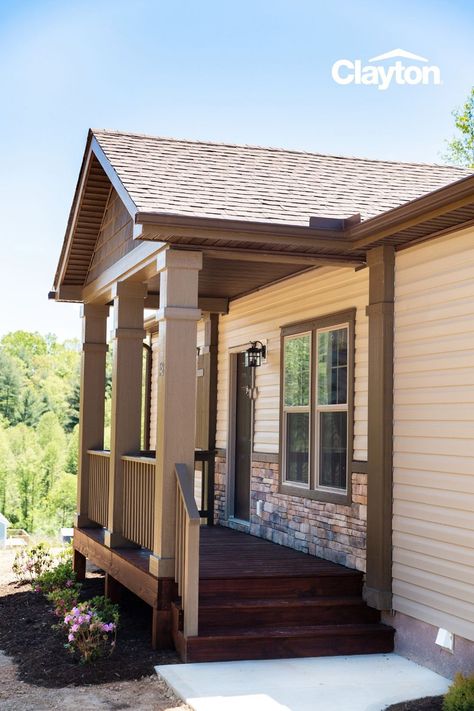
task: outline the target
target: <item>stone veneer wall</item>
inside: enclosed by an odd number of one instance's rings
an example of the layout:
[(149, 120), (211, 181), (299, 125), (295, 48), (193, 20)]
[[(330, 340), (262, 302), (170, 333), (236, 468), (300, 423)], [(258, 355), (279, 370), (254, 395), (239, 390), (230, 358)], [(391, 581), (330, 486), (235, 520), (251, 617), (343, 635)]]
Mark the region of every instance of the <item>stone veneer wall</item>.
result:
[[(250, 533), (266, 539), (365, 572), (366, 551), (367, 475), (362, 473), (352, 473), (352, 505), (343, 505), (320, 502), (303, 497), (291, 496), (279, 493), (279, 464), (271, 462), (254, 461), (252, 465), (251, 492)], [(216, 520), (222, 525), (240, 528), (238, 524), (227, 519), (226, 505), (227, 470), (225, 457), (218, 456), (216, 460), (215, 492)], [(264, 501), (262, 517), (257, 516), (256, 509), (258, 499)]]

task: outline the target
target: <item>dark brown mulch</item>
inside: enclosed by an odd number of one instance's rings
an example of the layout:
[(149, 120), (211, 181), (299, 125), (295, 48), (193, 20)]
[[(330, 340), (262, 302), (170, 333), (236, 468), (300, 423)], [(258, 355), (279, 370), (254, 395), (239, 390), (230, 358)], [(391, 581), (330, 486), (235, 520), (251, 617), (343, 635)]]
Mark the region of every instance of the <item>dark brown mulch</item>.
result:
[[(56, 621), (45, 598), (40, 594), (32, 592), (29, 586), (11, 583), (0, 588), (0, 648), (16, 662), (20, 679), (31, 684), (53, 688), (59, 688), (70, 685), (75, 686), (136, 679), (153, 674), (155, 665), (180, 662), (175, 652), (152, 651), (151, 646), (151, 609), (135, 596), (127, 595), (121, 603), (121, 613), (116, 649), (110, 657), (103, 658), (86, 665), (78, 663), (64, 647), (65, 633), (51, 628)], [(103, 593), (104, 583), (103, 577), (97, 575), (85, 581), (82, 595), (84, 599)]]
[(386, 711), (442, 711), (443, 696), (438, 696), (434, 697), (426, 697), (419, 699), (395, 704), (387, 708)]

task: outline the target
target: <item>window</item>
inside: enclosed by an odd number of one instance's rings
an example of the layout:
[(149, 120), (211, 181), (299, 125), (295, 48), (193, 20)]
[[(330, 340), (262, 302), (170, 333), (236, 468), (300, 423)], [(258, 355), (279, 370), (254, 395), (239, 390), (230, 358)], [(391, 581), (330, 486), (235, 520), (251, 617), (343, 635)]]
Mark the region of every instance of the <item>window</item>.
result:
[(306, 495), (324, 500), (340, 500), (348, 495), (348, 466), (351, 453), (350, 443), (352, 436), (352, 350), (355, 310), (282, 328), (282, 425), (281, 445), (282, 487), (289, 493), (298, 493), (298, 489), (307, 489)]
[(310, 431), (310, 388), (311, 384), (310, 369), (311, 334), (305, 333), (300, 335), (285, 338), (284, 345), (284, 386), (283, 419), (285, 448), (286, 480), (300, 485), (309, 486), (309, 453)]

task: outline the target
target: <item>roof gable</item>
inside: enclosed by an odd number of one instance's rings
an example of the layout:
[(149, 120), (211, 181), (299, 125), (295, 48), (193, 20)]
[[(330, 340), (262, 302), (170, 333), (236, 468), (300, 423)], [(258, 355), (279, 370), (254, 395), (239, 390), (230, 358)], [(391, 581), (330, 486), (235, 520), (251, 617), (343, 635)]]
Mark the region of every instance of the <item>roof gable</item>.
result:
[(332, 156), (279, 149), (188, 141), (96, 130), (94, 136), (140, 212), (165, 213), (300, 225), (308, 225), (311, 216), (346, 218), (358, 213), (364, 221), (470, 174), (465, 169), (449, 166), (402, 163)]

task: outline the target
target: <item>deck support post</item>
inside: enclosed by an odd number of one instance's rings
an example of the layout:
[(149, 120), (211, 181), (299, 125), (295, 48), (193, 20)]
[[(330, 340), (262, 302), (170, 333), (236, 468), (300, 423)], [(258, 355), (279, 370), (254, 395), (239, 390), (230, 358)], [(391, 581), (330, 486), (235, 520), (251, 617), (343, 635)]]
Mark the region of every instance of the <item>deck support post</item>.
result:
[(369, 321), (368, 434), (367, 544), (367, 564), (365, 598), (368, 604), (380, 610), (390, 610), (392, 606), (392, 530), (393, 432), (393, 361), (394, 297), (394, 268), (395, 258), (393, 246), (381, 246), (370, 250), (367, 255), (369, 270), (369, 303), (367, 310)]
[(198, 290), (199, 272), (202, 267), (202, 254), (195, 251), (181, 251), (166, 248), (157, 256), (157, 269), (160, 276), (160, 307), (157, 314), (159, 324), (158, 349), (159, 357), (157, 406), (155, 519), (153, 553), (150, 557), (150, 572), (160, 578), (174, 578), (176, 485), (174, 469), (176, 463), (185, 464), (191, 473), (194, 469), (196, 389), (196, 356), (197, 322), (202, 314), (198, 306)]
[(86, 577), (86, 557), (76, 549), (73, 549), (73, 569), (76, 575), (77, 581), (84, 581)]
[(144, 299), (147, 293), (146, 284), (134, 282), (117, 282), (114, 287), (113, 297), (114, 313), (114, 327), (112, 335), (113, 355), (111, 418), (110, 469), (108, 519), (104, 542), (109, 547), (117, 547), (133, 545), (123, 537), (123, 479), (122, 456), (139, 451), (141, 440), (141, 418), (143, 355), (143, 340), (145, 336), (143, 325)]
[(82, 325), (81, 382), (80, 397), (78, 474), (77, 481), (77, 512), (75, 518), (75, 527), (92, 527), (98, 525), (90, 521), (88, 514), (89, 504), (89, 459), (88, 450), (93, 449), (102, 450), (104, 445), (105, 371), (107, 347), (106, 336), (108, 311), (108, 306), (92, 304), (84, 304), (81, 309)]

